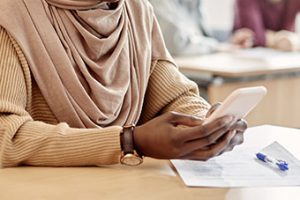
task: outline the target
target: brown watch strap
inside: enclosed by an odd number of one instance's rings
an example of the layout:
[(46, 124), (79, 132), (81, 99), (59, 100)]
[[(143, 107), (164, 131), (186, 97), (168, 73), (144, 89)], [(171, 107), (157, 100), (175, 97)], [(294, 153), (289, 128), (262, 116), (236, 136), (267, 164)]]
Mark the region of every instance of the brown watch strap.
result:
[(129, 153), (133, 154), (134, 152), (133, 136), (133, 132), (135, 127), (135, 125), (131, 125), (127, 126), (124, 126), (123, 129), (121, 136), (122, 146), (121, 144), (122, 151), (123, 151), (125, 155)]

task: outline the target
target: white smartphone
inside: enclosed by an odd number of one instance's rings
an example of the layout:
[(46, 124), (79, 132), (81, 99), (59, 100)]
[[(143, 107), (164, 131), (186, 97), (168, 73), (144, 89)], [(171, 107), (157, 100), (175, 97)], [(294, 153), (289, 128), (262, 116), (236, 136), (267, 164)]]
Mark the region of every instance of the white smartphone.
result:
[(224, 100), (223, 104), (219, 107), (206, 119), (205, 118), (204, 124), (209, 123), (218, 118), (227, 115), (232, 115), (236, 117), (236, 119), (241, 119), (245, 117), (262, 99), (266, 94), (267, 93), (267, 89), (266, 88), (262, 86), (257, 86), (259, 87), (251, 87), (241, 88), (234, 91)]

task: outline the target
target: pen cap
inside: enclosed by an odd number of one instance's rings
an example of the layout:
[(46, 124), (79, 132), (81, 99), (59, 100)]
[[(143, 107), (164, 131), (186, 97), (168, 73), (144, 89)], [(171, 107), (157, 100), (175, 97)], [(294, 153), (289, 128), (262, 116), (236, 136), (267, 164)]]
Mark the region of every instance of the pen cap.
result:
[(261, 153), (257, 153), (256, 156), (259, 160), (261, 160), (265, 162), (266, 157), (267, 156)]

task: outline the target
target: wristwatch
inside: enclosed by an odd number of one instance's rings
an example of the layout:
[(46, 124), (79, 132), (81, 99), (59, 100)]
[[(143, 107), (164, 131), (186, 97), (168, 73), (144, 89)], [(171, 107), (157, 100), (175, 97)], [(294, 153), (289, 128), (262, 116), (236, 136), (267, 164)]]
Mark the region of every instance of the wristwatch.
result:
[(127, 125), (129, 126), (124, 126), (121, 135), (121, 145), (122, 151), (120, 160), (121, 164), (123, 164), (129, 166), (136, 166), (140, 165), (143, 161), (143, 157), (139, 155), (135, 149), (134, 148), (133, 136), (133, 132), (135, 128), (135, 125)]

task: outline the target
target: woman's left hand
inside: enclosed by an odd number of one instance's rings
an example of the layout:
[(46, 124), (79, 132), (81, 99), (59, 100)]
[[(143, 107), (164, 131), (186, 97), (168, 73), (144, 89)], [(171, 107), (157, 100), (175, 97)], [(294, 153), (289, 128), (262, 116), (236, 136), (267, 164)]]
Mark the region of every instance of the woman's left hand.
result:
[(296, 33), (288, 31), (282, 30), (283, 31), (276, 32), (274, 36), (274, 43), (273, 48), (284, 51), (298, 51), (300, 48), (300, 36)]

